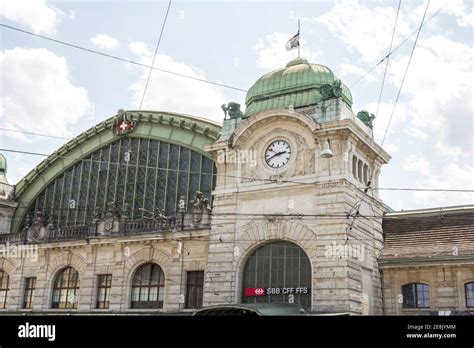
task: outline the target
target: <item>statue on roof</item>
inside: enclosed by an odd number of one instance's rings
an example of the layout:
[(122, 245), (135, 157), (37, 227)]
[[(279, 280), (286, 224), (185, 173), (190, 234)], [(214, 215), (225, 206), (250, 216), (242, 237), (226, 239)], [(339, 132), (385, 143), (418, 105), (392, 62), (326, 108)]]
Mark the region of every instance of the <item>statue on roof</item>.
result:
[(226, 120), (228, 114), (230, 119), (234, 119), (241, 118), (243, 117), (243, 113), (240, 109), (240, 104), (233, 102), (228, 102), (227, 106), (223, 103), (221, 107), (224, 112), (225, 116), (224, 120)]
[(357, 113), (357, 118), (363, 122), (366, 126), (372, 129), (373, 127), (373, 122), (375, 118), (375, 115), (373, 114), (369, 114), (369, 112), (365, 110), (363, 110)]
[(332, 84), (325, 84), (319, 87), (318, 90), (321, 95), (322, 99), (322, 100), (326, 100), (334, 98), (338, 98), (342, 96), (342, 92), (341, 81), (337, 79), (335, 80), (334, 80)]

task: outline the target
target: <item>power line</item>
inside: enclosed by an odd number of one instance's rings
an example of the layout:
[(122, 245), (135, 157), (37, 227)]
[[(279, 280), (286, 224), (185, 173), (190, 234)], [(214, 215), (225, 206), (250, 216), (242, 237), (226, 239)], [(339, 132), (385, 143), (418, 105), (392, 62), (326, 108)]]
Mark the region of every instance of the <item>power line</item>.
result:
[[(273, 183), (289, 183), (305, 185), (314, 185), (320, 182), (305, 182), (293, 180), (282, 180), (266, 178), (255, 178), (235, 175), (212, 173), (214, 172), (207, 172), (189, 171), (185, 169), (177, 169), (135, 164), (115, 162), (107, 162), (107, 161), (73, 157), (57, 155), (57, 157), (64, 159), (71, 159), (75, 160), (102, 164), (107, 163), (108, 165), (127, 166), (149, 169), (177, 172), (184, 172), (192, 174), (200, 174), (218, 176), (231, 178), (244, 179), (254, 181), (261, 181)], [(369, 188), (372, 190), (383, 190), (406, 191), (429, 191), (452, 192), (474, 192), (474, 189), (461, 189), (419, 188), (385, 188)], [(47, 157), (49, 157), (48, 154), (33, 152), (0, 148), (0, 151)], [(365, 187), (356, 187), (359, 191), (364, 191)]]
[[(170, 0), (168, 6), (162, 26), (157, 44), (155, 50), (154, 55), (152, 61), (151, 67), (153, 67), (155, 62), (156, 57), (158, 50), (162, 37), (166, 23), (170, 8), (172, 1), (173, 0)], [(142, 98), (140, 103), (139, 110), (139, 112), (142, 108), (147, 89), (151, 76), (151, 74), (153, 70), (154, 69), (150, 68), (149, 72), (145, 86)]]
[[(381, 87), (378, 99), (376, 111), (375, 115), (378, 115), (381, 99), (383, 93), (384, 85), (389, 64), (390, 57), (391, 56), (387, 55), (386, 63), (383, 76)], [(399, 14), (401, 6), (401, 0), (399, 0), (396, 16), (391, 39), (388, 51), (390, 53), (392, 49), (393, 42), (396, 30)], [(376, 119), (374, 122), (373, 126), (375, 126)]]
[(236, 90), (242, 92), (247, 92), (247, 90), (220, 83), (214, 82), (200, 78), (195, 77), (171, 71), (151, 66), (124, 58), (116, 56), (81, 46), (38, 34), (2, 23), (0, 23), (0, 26), (9, 29), (50, 41), (95, 54), (114, 59), (120, 61), (139, 66), (182, 77), (206, 83), (225, 88)]
[[(385, 129), (384, 135), (378, 151), (377, 150), (377, 155), (380, 155), (380, 151), (381, 151), (393, 117), (403, 86), (405, 79), (407, 75), (408, 71), (418, 40), (421, 30), (425, 22), (424, 22), (429, 5), (431, 0), (428, 0), (416, 37), (407, 63), (402, 80), (400, 84), (394, 104), (390, 115), (389, 120)], [(372, 171), (367, 182), (365, 190), (366, 194), (370, 188), (371, 182), (375, 171)]]
[(18, 130), (11, 129), (0, 127), (1, 132), (2, 131), (6, 131), (19, 133), (31, 135), (39, 136), (57, 139), (66, 140), (70, 140), (70, 138), (63, 137), (51, 135), (44, 134), (33, 132)]
[[(418, 29), (414, 31), (401, 42), (390, 52), (385, 56), (374, 66), (370, 69), (361, 77), (353, 83), (351, 84), (349, 88), (351, 88), (358, 84), (361, 81), (371, 73), (382, 63), (387, 59), (397, 50), (402, 46), (414, 35), (418, 32)], [(429, 19), (427, 19), (423, 26), (429, 22), (437, 15), (448, 5), (450, 1), (448, 0), (444, 5), (435, 12), (433, 14)]]
[(418, 32), (415, 39), (406, 67), (401, 83), (399, 87), (392, 111), (381, 143), (381, 147), (383, 147), (384, 142), (394, 114), (404, 83), (413, 56), (418, 40), (424, 21), (430, 2), (430, 0), (428, 0), (427, 3)]

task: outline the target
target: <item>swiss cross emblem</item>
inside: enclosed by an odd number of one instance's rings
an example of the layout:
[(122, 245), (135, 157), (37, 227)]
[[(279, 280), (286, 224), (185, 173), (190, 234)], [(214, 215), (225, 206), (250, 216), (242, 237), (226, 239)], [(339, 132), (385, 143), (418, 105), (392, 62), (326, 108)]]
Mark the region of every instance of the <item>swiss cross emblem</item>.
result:
[(126, 112), (122, 109), (118, 111), (114, 125), (114, 129), (117, 135), (121, 135), (126, 134), (130, 132), (135, 128), (136, 122), (132, 119), (131, 115), (126, 113)]

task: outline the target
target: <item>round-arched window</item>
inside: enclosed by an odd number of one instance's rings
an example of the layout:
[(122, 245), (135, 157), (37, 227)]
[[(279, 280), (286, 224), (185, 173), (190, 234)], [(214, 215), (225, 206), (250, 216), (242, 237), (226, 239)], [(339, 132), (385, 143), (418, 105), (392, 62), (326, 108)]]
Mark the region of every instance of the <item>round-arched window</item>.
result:
[(77, 297), (79, 290), (79, 275), (77, 271), (72, 267), (67, 267), (58, 273), (55, 279), (53, 289), (52, 308), (65, 309), (72, 309), (77, 308)]
[(257, 249), (251, 254), (246, 262), (243, 273), (242, 303), (262, 303), (279, 302), (294, 303), (309, 307), (311, 306), (311, 264), (309, 259), (304, 250), (295, 244), (285, 241), (268, 243), (262, 246)]
[(164, 288), (164, 282), (165, 278), (161, 267), (154, 263), (146, 263), (138, 268), (135, 273), (132, 280), (131, 303), (131, 308), (137, 309), (156, 308), (163, 308)]

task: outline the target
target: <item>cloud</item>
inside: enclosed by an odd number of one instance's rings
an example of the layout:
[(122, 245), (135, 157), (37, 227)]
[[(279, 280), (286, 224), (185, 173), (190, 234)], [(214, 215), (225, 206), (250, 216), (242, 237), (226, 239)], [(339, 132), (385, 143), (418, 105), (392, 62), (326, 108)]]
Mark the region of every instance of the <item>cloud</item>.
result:
[[(374, 137), (376, 141), (380, 144), (385, 136), (385, 139), (385, 140), (390, 139), (391, 134), (398, 132), (397, 127), (405, 124), (407, 120), (408, 112), (407, 107), (409, 106), (405, 103), (397, 103), (394, 113), (393, 110), (394, 101), (389, 101), (387, 102), (381, 102), (377, 111), (377, 103), (375, 102), (368, 103), (364, 109), (377, 115), (374, 122)], [(389, 119), (393, 111), (393, 113), (391, 120)], [(390, 125), (387, 130), (387, 127), (390, 121)], [(385, 134), (386, 130), (387, 131), (386, 135)]]
[(119, 41), (116, 39), (106, 34), (98, 34), (93, 37), (90, 38), (90, 40), (95, 46), (106, 49), (113, 49), (119, 46)]
[[(442, 143), (464, 149), (472, 149), (472, 141), (473, 121), (472, 117), (473, 109), (472, 97), (473, 93), (472, 83), (473, 73), (473, 64), (472, 57), (474, 53), (474, 49), (464, 44), (456, 42), (440, 36), (431, 36), (426, 39), (420, 40), (419, 45), (415, 51), (402, 92), (409, 100), (409, 115), (410, 127), (426, 131), (431, 130)], [(389, 82), (394, 86), (399, 86), (409, 57), (403, 56), (392, 61), (389, 76)]]
[[(275, 32), (267, 35), (264, 39), (260, 39), (253, 47), (257, 52), (257, 67), (266, 70), (273, 70), (284, 67), (288, 62), (296, 57), (295, 50), (286, 51), (285, 45), (287, 42), (294, 34), (279, 32)], [(305, 58), (310, 62), (316, 62), (321, 55), (321, 51), (315, 52), (308, 49), (305, 40), (301, 39), (301, 57)]]
[(443, 12), (455, 16), (457, 24), (461, 27), (465, 27), (469, 28), (474, 26), (474, 14), (471, 7), (470, 10), (465, 7), (463, 0), (451, 0), (446, 3), (444, 0), (432, 0), (430, 6), (437, 9), (443, 7)]
[[(470, 189), (474, 189), (474, 166), (467, 164), (447, 163), (437, 172), (431, 172), (430, 175), (426, 175), (419, 178), (416, 187), (423, 188), (452, 189), (465, 190)], [(474, 204), (474, 193), (466, 192), (416, 192), (414, 196), (417, 204), (420, 206), (437, 207), (442, 207), (467, 204)]]
[[(176, 112), (199, 116), (220, 122), (223, 120), (223, 113), (220, 106), (225, 103), (230, 101), (228, 96), (221, 87), (214, 86), (198, 81), (173, 75), (155, 70), (153, 69), (146, 93), (142, 109)], [(172, 57), (164, 54), (157, 54), (154, 66), (159, 68), (202, 79), (208, 79), (203, 71), (189, 65), (175, 61)], [(132, 105), (138, 109), (142, 98), (145, 86), (149, 73), (149, 69), (138, 68), (133, 71), (139, 72), (137, 78), (130, 86)], [(130, 52), (138, 56), (138, 59), (141, 63), (149, 65), (153, 58), (153, 54), (145, 43), (138, 42), (134, 42), (128, 45)]]
[[(65, 58), (61, 57), (46, 49), (34, 49), (17, 48), (10, 50), (0, 51), (0, 71), (2, 71), (2, 78), (0, 104), (0, 122), (10, 128), (16, 128), (17, 124), (23, 130), (68, 137), (72, 135), (70, 127), (91, 111), (87, 90), (73, 85), (70, 79), (68, 66)], [(8, 136), (20, 140), (17, 133), (11, 132), (4, 132)]]
[[(342, 76), (354, 76), (355, 78), (359, 78), (363, 76), (367, 73), (367, 70), (350, 63), (345, 63), (338, 65), (337, 70), (337, 72)], [(373, 74), (366, 75), (363, 81), (366, 84), (376, 81), (377, 81), (377, 75), (375, 74), (377, 71), (376, 69)]]
[[(357, 52), (361, 59), (366, 62), (374, 62), (379, 60), (387, 52), (392, 34), (396, 16), (396, 7), (391, 6), (370, 8), (360, 4), (358, 1), (338, 1), (330, 11), (318, 17), (317, 21), (326, 25), (329, 31), (342, 41), (350, 53)], [(403, 19), (405, 16), (400, 15), (397, 25), (397, 30), (395, 42), (411, 33), (409, 20)]]
[(421, 153), (417, 153), (415, 154), (409, 155), (405, 160), (404, 166), (403, 169), (407, 171), (414, 172), (418, 173), (425, 176), (429, 175), (431, 170), (430, 165), (430, 163), (425, 159)]
[(2, 0), (0, 8), (0, 15), (11, 21), (17, 22), (30, 28), (35, 34), (45, 34), (50, 35), (56, 33), (57, 26), (60, 20), (59, 16), (61, 12), (53, 6), (47, 5), (45, 0)]

